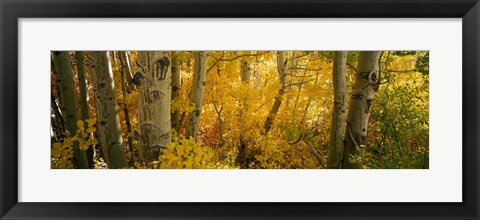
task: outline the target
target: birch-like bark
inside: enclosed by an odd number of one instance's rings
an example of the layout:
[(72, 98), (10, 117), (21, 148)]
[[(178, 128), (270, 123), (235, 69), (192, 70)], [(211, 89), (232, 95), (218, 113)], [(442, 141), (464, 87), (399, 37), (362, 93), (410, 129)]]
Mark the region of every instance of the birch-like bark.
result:
[[(236, 164), (242, 168), (248, 168), (248, 162), (246, 161), (247, 151), (247, 142), (244, 137), (243, 133), (247, 131), (242, 126), (241, 131), (241, 133), (239, 139), (240, 139), (240, 143), (238, 149), (238, 154), (236, 160)], [(242, 58), (241, 60), (240, 58), (240, 70), (241, 82), (248, 85), (250, 83), (252, 70), (251, 65), (247, 60)], [(240, 110), (240, 118), (238, 119), (240, 123), (244, 123), (248, 108), (248, 104), (247, 100), (243, 99), (242, 102)]]
[(274, 100), (274, 103), (264, 124), (264, 130), (265, 134), (268, 133), (271, 128), (271, 127), (280, 107), (282, 102), (282, 98), (286, 90), (286, 64), (287, 60), (285, 58), (285, 52), (283, 51), (279, 51), (277, 57), (277, 64), (279, 76), (279, 81), (281, 85), (281, 87), (279, 90), (277, 95)]
[(343, 137), (347, 112), (347, 101), (348, 93), (346, 75), (346, 65), (347, 51), (336, 51), (334, 55), (333, 68), (333, 82), (334, 98), (332, 118), (331, 126), (330, 141), (328, 159), (327, 168), (340, 168), (342, 158), (343, 148)]
[(90, 115), (88, 104), (88, 96), (87, 77), (85, 65), (84, 61), (85, 57), (85, 56), (84, 52), (80, 51), (76, 51), (75, 54), (76, 54), (77, 70), (79, 85), (79, 93), (80, 97), (79, 98), (81, 114), (81, 119), (84, 120), (89, 119)]
[(205, 88), (206, 83), (207, 63), (207, 51), (199, 51), (195, 53), (194, 73), (193, 77), (192, 90), (190, 100), (195, 104), (195, 109), (193, 112), (189, 113), (185, 137), (192, 137), (197, 140), (199, 131), (200, 121), (201, 114), (203, 105)]
[(253, 69), (254, 75), (254, 89), (257, 90), (260, 88), (261, 79), (260, 72), (261, 71), (258, 71), (257, 63), (254, 63)]
[[(79, 118), (78, 113), (78, 108), (75, 87), (74, 76), (71, 63), (69, 51), (54, 52), (54, 63), (57, 75), (57, 87), (60, 91), (61, 101), (61, 107), (64, 118), (66, 123), (65, 128), (69, 131), (72, 136), (76, 133), (77, 127), (77, 122)], [(75, 168), (84, 169), (88, 169), (88, 164), (86, 156), (85, 151), (79, 149), (78, 142), (74, 142), (73, 146), (74, 154), (74, 164)]]
[[(85, 62), (85, 53), (81, 51), (76, 51), (75, 54), (76, 54), (77, 72), (78, 80), (79, 84), (79, 99), (81, 115), (81, 120), (85, 120), (90, 118), (90, 114), (88, 102), (88, 83)], [(90, 168), (94, 168), (94, 160), (93, 162), (94, 151), (93, 146), (89, 146), (85, 153), (86, 153), (87, 160)]]
[(241, 82), (244, 83), (249, 83), (251, 78), (251, 68), (252, 70), (250, 63), (245, 59), (241, 58), (240, 60), (241, 72), (240, 70)]
[[(122, 106), (124, 114), (128, 134), (128, 139), (127, 139), (129, 151), (131, 156), (131, 159), (129, 165), (133, 164), (134, 153), (133, 144), (133, 139), (130, 134), (132, 133), (132, 128), (130, 116), (130, 113), (128, 109), (126, 101), (127, 99), (127, 94), (129, 90), (127, 86), (128, 86), (127, 79), (127, 75), (131, 74), (130, 66), (127, 53), (126, 51), (120, 51), (119, 53), (120, 57), (121, 69), (120, 68), (121, 78), (122, 96), (124, 101)], [(133, 86), (133, 83), (129, 83), (132, 84)]]
[(363, 160), (362, 149), (367, 145), (367, 136), (368, 122), (371, 108), (376, 91), (375, 88), (379, 80), (379, 60), (381, 55), (381, 51), (362, 51), (359, 52), (357, 72), (355, 78), (355, 82), (353, 88), (352, 88), (346, 127), (345, 132), (345, 143), (342, 164), (342, 169), (361, 169), (363, 166)]
[(121, 51), (119, 52), (120, 60), (124, 76), (123, 79), (125, 79), (125, 80), (127, 84), (127, 93), (130, 93), (135, 90), (135, 85), (133, 82), (132, 69), (131, 69), (129, 52), (127, 51)]
[(119, 116), (117, 113), (118, 108), (114, 90), (113, 72), (110, 60), (109, 53), (105, 51), (100, 51), (96, 52), (92, 52), (92, 58), (94, 63), (93, 68), (93, 79), (94, 91), (96, 99), (97, 128), (98, 132), (99, 142), (102, 148), (105, 159), (109, 168), (117, 169), (120, 168), (124, 168), (128, 166), (125, 153), (123, 149)]
[(54, 133), (55, 139), (58, 142), (63, 142), (63, 141), (65, 137), (65, 123), (63, 117), (60, 112), (56, 99), (54, 95), (52, 95), (51, 98), (51, 110), (52, 118), (51, 116), (52, 129)]
[(137, 71), (134, 77), (139, 92), (138, 103), (138, 122), (139, 144), (140, 156), (142, 160), (147, 162), (157, 160), (163, 151), (171, 141), (171, 60), (169, 52), (147, 51), (139, 51), (137, 61)]
[[(172, 55), (172, 63), (171, 67), (172, 75), (172, 84), (171, 101), (176, 100), (180, 93), (181, 83), (181, 73), (180, 71), (181, 67), (181, 63), (179, 60), (178, 56), (178, 52), (173, 52)], [(181, 125), (180, 118), (180, 112), (179, 110), (175, 110), (175, 111), (171, 113), (172, 128), (179, 134)]]

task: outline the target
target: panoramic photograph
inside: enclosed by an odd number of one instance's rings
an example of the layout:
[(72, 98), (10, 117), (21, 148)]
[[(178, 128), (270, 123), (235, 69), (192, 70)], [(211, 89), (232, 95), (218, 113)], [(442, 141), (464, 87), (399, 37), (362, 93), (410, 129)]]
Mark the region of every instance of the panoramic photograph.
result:
[(429, 169), (429, 51), (51, 51), (51, 125), (50, 130), (51, 144), (50, 169)]

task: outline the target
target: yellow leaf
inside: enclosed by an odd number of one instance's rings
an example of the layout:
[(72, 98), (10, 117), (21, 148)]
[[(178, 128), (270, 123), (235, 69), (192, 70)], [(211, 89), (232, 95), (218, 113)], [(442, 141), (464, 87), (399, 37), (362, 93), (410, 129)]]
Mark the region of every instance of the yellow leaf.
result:
[(82, 120), (78, 120), (77, 123), (77, 127), (81, 130), (85, 129), (84, 128), (84, 122)]
[(71, 140), (73, 142), (78, 140), (78, 136), (76, 134), (74, 137), (70, 138), (70, 142)]
[(86, 141), (85, 144), (90, 145), (94, 145), (98, 144), (98, 143), (97, 139), (90, 139)]
[(96, 132), (96, 128), (94, 127), (90, 127), (86, 129), (86, 132), (91, 133), (92, 133)]
[(84, 120), (88, 123), (88, 127), (92, 127), (95, 123), (94, 119), (92, 118)]
[(71, 147), (73, 144), (73, 142), (69, 139), (65, 139), (63, 145), (65, 147)]
[(62, 147), (60, 146), (63, 144), (59, 143), (54, 143), (53, 146), (53, 148), (57, 149)]
[(80, 150), (87, 150), (88, 149), (88, 145), (84, 144), (80, 144), (79, 147)]

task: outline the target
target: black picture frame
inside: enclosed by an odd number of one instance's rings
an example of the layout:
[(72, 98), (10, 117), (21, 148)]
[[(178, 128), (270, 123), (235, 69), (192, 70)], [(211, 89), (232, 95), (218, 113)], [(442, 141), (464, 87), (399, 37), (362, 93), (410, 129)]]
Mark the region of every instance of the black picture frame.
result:
[[(477, 0), (299, 0), (167, 0), (120, 0), (116, 1), (102, 0), (0, 0), (1, 29), (0, 50), (1, 54), (0, 65), (0, 158), (1, 162), (0, 213), (1, 219), (167, 219), (279, 219), (455, 219), (479, 219), (479, 128), (479, 58), (480, 5)], [(359, 17), (382, 18), (400, 17), (413, 18), (440, 18), (451, 17), (462, 18), (463, 58), (462, 68), (463, 148), (463, 202), (459, 203), (26, 203), (18, 202), (18, 87), (18, 18), (53, 18), (75, 18), (164, 17), (211, 17), (215, 18), (236, 17), (334, 17)], [(452, 77), (459, 77), (458, 73), (452, 73)]]

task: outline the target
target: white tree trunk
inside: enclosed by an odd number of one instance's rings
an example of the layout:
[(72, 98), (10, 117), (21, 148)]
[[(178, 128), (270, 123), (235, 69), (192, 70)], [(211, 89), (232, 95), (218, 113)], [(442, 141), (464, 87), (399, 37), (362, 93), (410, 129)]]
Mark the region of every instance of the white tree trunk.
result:
[(186, 131), (185, 135), (187, 138), (192, 137), (197, 140), (199, 131), (200, 122), (200, 118), (202, 110), (204, 97), (205, 87), (206, 82), (207, 64), (207, 51), (199, 51), (195, 52), (195, 56), (194, 71), (192, 87), (191, 95), (190, 99), (195, 105), (195, 110), (189, 114)]
[(129, 93), (135, 90), (135, 85), (132, 81), (133, 77), (132, 75), (132, 71), (130, 63), (130, 59), (129, 52), (127, 51), (120, 51), (120, 60), (124, 77), (123, 77), (125, 80), (128, 86), (127, 88), (127, 92)]
[(242, 58), (241, 60), (240, 58), (240, 63), (241, 69), (240, 73), (241, 77), (241, 82), (245, 83), (249, 83), (251, 78), (251, 68), (252, 70), (250, 63), (246, 60)]
[(93, 70), (93, 82), (96, 101), (97, 126), (100, 146), (101, 144), (104, 156), (106, 160), (108, 167), (114, 169), (127, 167), (127, 160), (122, 146), (122, 142), (120, 122), (117, 112), (118, 108), (114, 88), (113, 73), (108, 51), (100, 51), (98, 52), (92, 52), (92, 58), (94, 62)]
[[(181, 63), (178, 57), (181, 54), (174, 52), (172, 54), (172, 63), (171, 67), (172, 75), (172, 90), (171, 97), (172, 101), (176, 99), (179, 95), (180, 94), (181, 82), (181, 73), (180, 71), (181, 67)], [(172, 126), (179, 135), (181, 125), (180, 116), (180, 112), (181, 111), (177, 110), (171, 113)]]
[(134, 77), (139, 92), (138, 99), (138, 123), (139, 143), (140, 155), (143, 161), (151, 161), (158, 160), (158, 157), (171, 141), (171, 60), (169, 52), (142, 51), (138, 52), (137, 65), (137, 72)]
[[(129, 160), (129, 165), (133, 165), (134, 152), (133, 139), (131, 135), (132, 131), (132, 126), (130, 116), (130, 112), (126, 104), (127, 96), (128, 91), (133, 91), (134, 87), (134, 86), (133, 82), (128, 83), (129, 80), (127, 80), (127, 75), (131, 75), (130, 62), (129, 63), (128, 52), (126, 51), (119, 51), (121, 67), (120, 71), (121, 75), (121, 80), (122, 96), (124, 100), (122, 108), (124, 113), (125, 121), (126, 126), (128, 134), (128, 148), (131, 155), (130, 162)], [(131, 85), (130, 89), (129, 89), (128, 85)]]
[(75, 53), (76, 55), (77, 69), (79, 85), (79, 95), (80, 93), (79, 101), (80, 99), (81, 118), (84, 120), (89, 119), (90, 115), (88, 104), (88, 96), (87, 77), (86, 70), (84, 61), (85, 57), (84, 52), (80, 51), (76, 51)]
[(329, 151), (327, 168), (340, 168), (342, 158), (343, 148), (343, 136), (344, 132), (347, 109), (347, 101), (348, 93), (346, 75), (346, 65), (347, 51), (337, 51), (334, 56), (333, 67), (333, 79), (334, 101), (332, 117), (331, 128)]
[(349, 169), (361, 169), (363, 166), (363, 157), (361, 148), (365, 147), (367, 143), (367, 136), (368, 122), (371, 108), (376, 91), (375, 88), (378, 84), (379, 78), (379, 60), (381, 55), (381, 51), (361, 51), (359, 54), (357, 72), (353, 88), (352, 88), (345, 134), (345, 145), (343, 157), (342, 168)]
[(257, 67), (257, 63), (255, 63), (254, 66), (253, 70), (254, 74), (254, 89), (257, 90), (260, 88), (261, 79), (260, 72), (261, 71), (258, 71)]
[(265, 122), (264, 126), (264, 130), (265, 134), (268, 133), (278, 112), (281, 105), (283, 96), (286, 90), (286, 64), (287, 60), (285, 58), (285, 52), (283, 51), (279, 51), (277, 57), (277, 64), (279, 76), (279, 81), (281, 85), (281, 87), (278, 92), (277, 96), (274, 99), (274, 103)]
[[(79, 98), (81, 114), (81, 120), (85, 120), (90, 118), (90, 114), (88, 102), (89, 99), (88, 94), (88, 83), (85, 62), (85, 53), (82, 51), (76, 51), (77, 72), (79, 85)], [(94, 151), (93, 146), (89, 146), (85, 153), (86, 153), (87, 160), (90, 168), (94, 168), (94, 160), (93, 162)]]
[[(57, 52), (52, 53), (54, 54), (54, 64), (57, 75), (57, 87), (60, 91), (61, 103), (61, 107), (64, 118), (66, 124), (65, 128), (70, 132), (71, 136), (75, 135), (77, 128), (77, 120), (79, 119), (78, 112), (78, 108), (75, 87), (74, 76), (70, 58), (70, 55), (68, 51)], [(73, 148), (74, 152), (74, 164), (76, 168), (84, 169), (88, 169), (88, 164), (86, 156), (85, 151), (79, 149), (78, 143), (74, 142)]]

